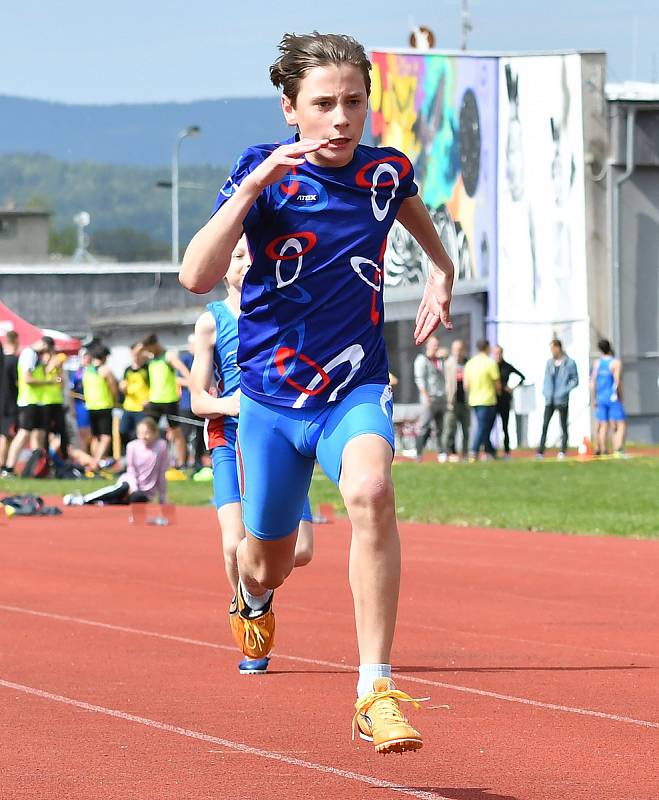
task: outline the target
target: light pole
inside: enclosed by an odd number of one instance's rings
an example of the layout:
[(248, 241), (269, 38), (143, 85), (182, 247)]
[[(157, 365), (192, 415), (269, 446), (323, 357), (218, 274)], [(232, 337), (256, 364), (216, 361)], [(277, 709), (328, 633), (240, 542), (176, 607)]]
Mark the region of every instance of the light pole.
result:
[(468, 50), (468, 36), (473, 27), (469, 13), (468, 0), (462, 0), (461, 7), (462, 8), (461, 15), (461, 50)]
[(172, 189), (171, 194), (172, 210), (171, 208), (172, 222), (172, 265), (179, 266), (179, 156), (181, 143), (186, 137), (201, 134), (201, 127), (196, 126), (190, 126), (180, 131), (177, 135), (173, 151), (172, 159), (171, 184)]

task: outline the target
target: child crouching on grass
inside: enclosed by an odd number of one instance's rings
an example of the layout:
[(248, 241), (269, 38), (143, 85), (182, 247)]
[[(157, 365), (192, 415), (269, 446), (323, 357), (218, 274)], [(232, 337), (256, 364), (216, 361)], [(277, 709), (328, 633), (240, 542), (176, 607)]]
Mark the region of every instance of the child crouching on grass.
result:
[(168, 464), (166, 442), (160, 438), (158, 427), (153, 419), (146, 417), (137, 424), (137, 439), (129, 443), (126, 448), (127, 468), (115, 484), (84, 495), (66, 495), (63, 499), (64, 505), (79, 505), (99, 503), (108, 504), (119, 504), (144, 503), (153, 500), (158, 493), (160, 504), (166, 503), (166, 482), (165, 475)]

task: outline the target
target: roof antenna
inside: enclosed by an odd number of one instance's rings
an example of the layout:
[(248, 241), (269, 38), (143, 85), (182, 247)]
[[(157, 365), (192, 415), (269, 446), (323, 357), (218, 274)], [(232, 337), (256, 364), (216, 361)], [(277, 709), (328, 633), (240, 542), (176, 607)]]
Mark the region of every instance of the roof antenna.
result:
[(89, 225), (91, 219), (89, 213), (85, 211), (82, 211), (73, 216), (73, 221), (77, 227), (77, 248), (72, 258), (73, 262), (79, 263), (83, 262), (92, 263), (97, 261), (86, 248), (89, 243), (89, 239), (84, 229)]

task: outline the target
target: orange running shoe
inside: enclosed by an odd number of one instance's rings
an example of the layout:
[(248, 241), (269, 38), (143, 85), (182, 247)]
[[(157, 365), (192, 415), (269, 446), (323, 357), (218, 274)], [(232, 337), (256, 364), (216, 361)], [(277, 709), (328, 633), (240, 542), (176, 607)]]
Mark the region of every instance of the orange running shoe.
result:
[(272, 606), (273, 593), (264, 607), (257, 610), (251, 609), (244, 601), (240, 584), (239, 584), (236, 596), (232, 599), (229, 610), (230, 625), (234, 640), (241, 651), (248, 659), (263, 659), (271, 652), (274, 643), (275, 625), (275, 617)]
[(353, 721), (353, 740), (357, 728), (361, 738), (374, 743), (376, 752), (383, 753), (397, 752), (401, 753), (420, 749), (423, 745), (421, 734), (411, 726), (400, 710), (399, 702), (410, 702), (418, 709), (420, 701), (397, 689), (390, 678), (379, 678), (373, 682), (373, 691), (359, 698), (355, 705), (356, 711)]

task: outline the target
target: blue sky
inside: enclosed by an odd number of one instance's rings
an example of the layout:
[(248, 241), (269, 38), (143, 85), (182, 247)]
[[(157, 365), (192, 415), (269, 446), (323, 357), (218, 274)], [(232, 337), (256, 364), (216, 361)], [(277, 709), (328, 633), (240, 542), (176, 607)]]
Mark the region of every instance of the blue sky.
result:
[[(4, 4), (0, 22), (0, 94), (78, 103), (178, 101), (235, 96), (264, 96), (273, 91), (267, 80), (267, 68), (276, 55), (276, 44), (283, 31), (349, 32), (369, 47), (406, 47), (410, 22), (427, 25), (436, 32), (439, 48), (458, 48), (460, 32), (460, 0), (334, 0), (328, 4), (259, 0), (114, 0), (102, 3), (91, 0), (22, 0)], [(471, 50), (605, 49), (609, 54), (609, 80), (620, 81), (635, 78), (648, 81), (659, 73), (659, 1), (649, 0), (469, 0), (474, 28), (469, 41)], [(633, 58), (636, 19), (638, 50)]]

